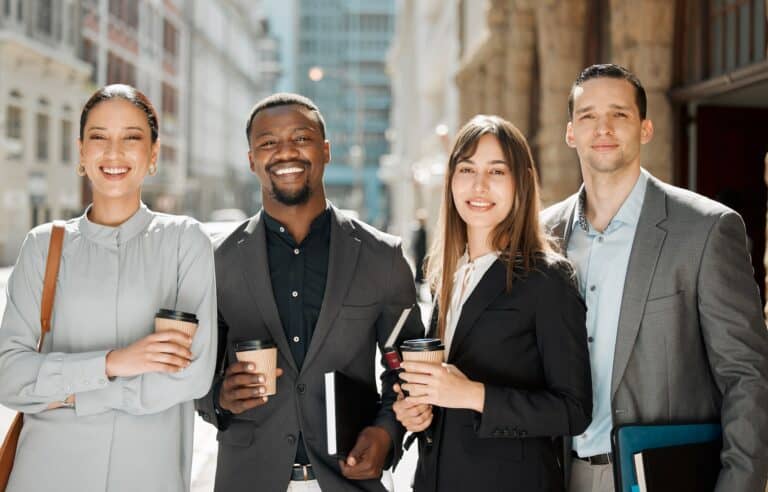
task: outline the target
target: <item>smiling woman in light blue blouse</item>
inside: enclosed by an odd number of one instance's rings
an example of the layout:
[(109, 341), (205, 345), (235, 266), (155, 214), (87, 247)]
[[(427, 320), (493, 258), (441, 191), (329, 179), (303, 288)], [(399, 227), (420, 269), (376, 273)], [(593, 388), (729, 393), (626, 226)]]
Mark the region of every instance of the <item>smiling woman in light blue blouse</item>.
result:
[[(28, 234), (8, 285), (8, 300), (0, 331), (0, 404), (25, 413), (24, 424), (7, 492), (62, 491), (184, 491), (190, 488), (193, 423), (192, 399), (206, 395), (214, 370), (216, 298), (212, 248), (208, 238), (194, 219), (151, 212), (141, 201), (141, 187), (146, 174), (156, 174), (159, 147), (157, 114), (147, 98), (129, 85), (111, 85), (98, 90), (84, 106), (80, 123), (78, 174), (89, 177), (94, 199), (83, 216), (67, 222), (51, 330), (40, 355), (35, 350), (40, 333), (39, 318), (42, 288), (51, 224), (36, 227)], [(160, 308), (195, 313), (200, 323), (193, 338), (176, 331), (154, 334), (154, 315)]]

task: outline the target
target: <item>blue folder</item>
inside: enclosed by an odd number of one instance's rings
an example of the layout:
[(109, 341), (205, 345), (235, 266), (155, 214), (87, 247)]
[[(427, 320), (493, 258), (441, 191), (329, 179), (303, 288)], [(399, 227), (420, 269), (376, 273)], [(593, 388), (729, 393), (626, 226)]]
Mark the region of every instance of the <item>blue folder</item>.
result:
[(719, 423), (704, 423), (702, 424), (668, 424), (664, 425), (646, 424), (639, 424), (621, 425), (613, 429), (611, 434), (615, 488), (619, 492), (639, 492), (634, 464), (634, 454), (647, 449), (712, 441), (721, 439), (721, 427)]

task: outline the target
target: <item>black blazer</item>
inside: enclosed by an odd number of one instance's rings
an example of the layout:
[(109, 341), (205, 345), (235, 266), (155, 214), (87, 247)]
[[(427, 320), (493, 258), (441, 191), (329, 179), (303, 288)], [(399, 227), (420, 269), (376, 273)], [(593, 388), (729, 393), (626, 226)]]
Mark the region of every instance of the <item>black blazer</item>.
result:
[[(327, 455), (324, 395), (324, 372), (338, 370), (353, 378), (375, 385), (376, 346), (381, 346), (389, 335), (402, 309), (417, 302), (412, 274), (403, 256), (399, 239), (383, 233), (332, 208), (329, 266), (324, 299), (306, 358), (300, 370), (293, 359), (273, 296), (267, 258), (264, 224), (260, 213), (242, 225), (215, 247), (216, 274), (219, 318), (219, 357), (214, 387), (220, 382), (223, 372), (235, 359), (233, 344), (242, 340), (272, 338), (278, 346), (278, 366), (285, 372), (277, 381), (277, 392), (265, 405), (234, 416), (228, 422), (215, 413), (213, 391), (195, 403), (201, 416), (218, 427), (219, 446), (215, 490), (228, 492), (283, 491), (287, 489), (296, 452), (298, 433), (303, 434), (308, 454), (321, 487), (330, 491), (384, 491), (380, 480), (352, 481), (342, 476), (336, 459)], [(374, 424), (387, 430), (394, 444), (390, 462), (396, 464), (404, 432), (391, 408), (395, 398), (392, 386), (395, 376), (385, 373), (382, 382), (382, 401)], [(416, 308), (400, 335), (400, 340), (423, 336), (424, 328)]]
[(542, 260), (526, 277), (516, 279), (510, 292), (506, 293), (506, 265), (498, 259), (486, 273), (463, 307), (447, 361), (455, 365), (471, 379), (485, 384), (484, 412), (480, 414), (470, 410), (436, 409), (432, 426), (433, 442), (430, 446), (421, 438), (414, 488), (415, 492), (485, 491), (562, 491), (564, 487), (558, 446), (553, 437), (582, 434), (590, 422), (592, 406), (591, 378), (585, 326), (586, 307), (572, 282), (570, 266), (563, 262), (551, 265)]

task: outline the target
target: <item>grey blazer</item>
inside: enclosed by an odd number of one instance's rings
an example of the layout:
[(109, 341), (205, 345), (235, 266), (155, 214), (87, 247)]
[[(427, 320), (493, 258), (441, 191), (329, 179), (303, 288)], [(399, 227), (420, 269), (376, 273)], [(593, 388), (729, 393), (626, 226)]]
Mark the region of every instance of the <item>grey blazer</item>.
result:
[[(324, 372), (339, 370), (352, 377), (375, 385), (376, 346), (383, 346), (403, 308), (417, 303), (412, 273), (403, 256), (399, 239), (383, 233), (332, 208), (329, 262), (325, 293), (320, 313), (305, 360), (300, 370), (293, 359), (273, 296), (267, 254), (264, 222), (260, 213), (244, 223), (215, 247), (218, 294), (220, 352), (215, 387), (227, 366), (235, 360), (233, 344), (241, 340), (271, 338), (278, 346), (278, 366), (285, 372), (278, 380), (277, 394), (262, 406), (232, 417), (228, 425), (215, 413), (213, 391), (196, 403), (203, 418), (218, 427), (219, 448), (215, 487), (216, 491), (241, 492), (286, 490), (296, 452), (299, 433), (303, 434), (308, 454), (321, 487), (330, 491), (385, 490), (379, 480), (351, 481), (342, 476), (336, 459), (327, 454), (324, 396)], [(396, 420), (392, 408), (395, 397), (391, 387), (393, 379), (385, 376), (382, 380), (382, 401), (375, 424), (389, 431), (393, 448), (390, 462), (395, 462), (399, 457), (404, 430)], [(399, 339), (423, 337), (424, 329), (417, 312), (411, 314)]]
[[(692, 192), (671, 186), (650, 176), (629, 261), (621, 307), (612, 377), (611, 405), (614, 424), (721, 421), (725, 433), (721, 458), (723, 468), (716, 488), (718, 492), (764, 492), (768, 467), (768, 337), (748, 251), (744, 224), (740, 216), (729, 208)], [(574, 195), (542, 212), (542, 221), (566, 252), (578, 195)]]

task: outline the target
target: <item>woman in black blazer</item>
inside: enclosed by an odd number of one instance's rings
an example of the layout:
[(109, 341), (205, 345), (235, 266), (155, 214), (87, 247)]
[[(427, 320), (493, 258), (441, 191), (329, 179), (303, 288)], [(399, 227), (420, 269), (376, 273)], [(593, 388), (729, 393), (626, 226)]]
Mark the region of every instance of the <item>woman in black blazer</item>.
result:
[(592, 405), (591, 383), (585, 324), (585, 307), (573, 282), (573, 272), (566, 260), (553, 253), (540, 227), (537, 175), (527, 142), (518, 129), (498, 116), (477, 116), (461, 129), (449, 159), (439, 231), (427, 265), (427, 274), (438, 297), (431, 332), (445, 343), (447, 363), (440, 366), (414, 362), (403, 362), (402, 386), (410, 395), (403, 399), (401, 392), (394, 408), (399, 421), (411, 432), (421, 432), (414, 491), (564, 491), (558, 436), (581, 434), (590, 422)]

